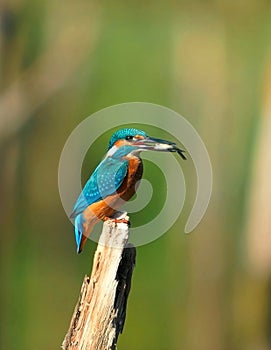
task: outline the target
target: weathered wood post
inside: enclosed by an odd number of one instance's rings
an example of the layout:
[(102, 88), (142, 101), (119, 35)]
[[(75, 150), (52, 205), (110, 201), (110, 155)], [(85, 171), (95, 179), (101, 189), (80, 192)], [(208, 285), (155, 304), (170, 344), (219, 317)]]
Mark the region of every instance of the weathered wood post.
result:
[[(73, 313), (69, 329), (62, 344), (62, 349), (67, 350), (115, 350), (118, 336), (122, 332), (125, 320), (128, 295), (130, 290), (132, 274), (135, 263), (136, 249), (131, 245), (127, 245), (129, 234), (129, 229), (127, 223), (116, 223), (112, 220), (104, 222), (103, 229), (95, 254), (92, 269), (91, 276), (85, 276), (77, 304)], [(113, 218), (129, 220), (127, 213), (117, 212)]]

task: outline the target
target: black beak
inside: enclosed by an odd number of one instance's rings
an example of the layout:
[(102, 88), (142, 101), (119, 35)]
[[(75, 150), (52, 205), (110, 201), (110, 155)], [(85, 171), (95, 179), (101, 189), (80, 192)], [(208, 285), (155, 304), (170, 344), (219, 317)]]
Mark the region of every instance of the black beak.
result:
[(151, 137), (148, 137), (144, 139), (140, 139), (133, 144), (139, 148), (143, 150), (150, 150), (164, 152), (176, 152), (185, 160), (187, 159), (185, 155), (184, 156), (185, 151), (179, 148), (178, 148), (176, 144), (170, 141), (155, 138)]

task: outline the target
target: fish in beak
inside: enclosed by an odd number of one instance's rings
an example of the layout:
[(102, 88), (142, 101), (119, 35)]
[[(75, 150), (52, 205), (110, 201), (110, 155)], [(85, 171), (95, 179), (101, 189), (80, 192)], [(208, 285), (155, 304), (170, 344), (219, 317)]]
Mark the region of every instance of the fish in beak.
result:
[(174, 143), (170, 141), (155, 138), (151, 137), (147, 137), (145, 138), (139, 139), (133, 144), (142, 150), (150, 150), (164, 152), (174, 152), (178, 153), (181, 157), (181, 158), (185, 160), (187, 159), (185, 155), (184, 156), (185, 151), (181, 149)]

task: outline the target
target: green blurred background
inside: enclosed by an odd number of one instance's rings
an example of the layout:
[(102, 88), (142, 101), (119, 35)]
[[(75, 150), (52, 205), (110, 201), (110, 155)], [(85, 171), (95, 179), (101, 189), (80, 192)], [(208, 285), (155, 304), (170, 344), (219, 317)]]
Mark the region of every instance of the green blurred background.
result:
[[(195, 171), (192, 165), (183, 165), (190, 194), (181, 217), (167, 234), (151, 244), (139, 248), (124, 334), (119, 338), (118, 349), (135, 350), (266, 350), (271, 348), (271, 215), (270, 208), (271, 186), (271, 2), (266, 0), (144, 1), (66, 1), (2, 0), (0, 7), (1, 25), (0, 48), (0, 131), (1, 305), (1, 323), (0, 348), (11, 350), (58, 350), (67, 330), (84, 274), (89, 273), (95, 244), (90, 242), (81, 256), (76, 256), (72, 225), (65, 214), (59, 198), (57, 182), (58, 161), (66, 139), (77, 124), (93, 112), (113, 104), (131, 101), (144, 101), (165, 105), (186, 117), (196, 128), (206, 144), (213, 164), (214, 178), (213, 194), (206, 217), (191, 235), (183, 235), (184, 224), (192, 204), (196, 188)], [(83, 182), (104, 154), (109, 132), (89, 151), (82, 174)], [(156, 172), (147, 163), (146, 175), (157, 188)], [(140, 224), (140, 217), (135, 216), (133, 225)], [(150, 215), (157, 209), (150, 205)], [(153, 135), (163, 137), (154, 129)]]

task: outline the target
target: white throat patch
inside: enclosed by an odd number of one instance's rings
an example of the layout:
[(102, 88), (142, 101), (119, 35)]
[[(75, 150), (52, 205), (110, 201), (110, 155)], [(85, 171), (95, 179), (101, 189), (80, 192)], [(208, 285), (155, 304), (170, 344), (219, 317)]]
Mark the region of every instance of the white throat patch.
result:
[(118, 147), (116, 146), (114, 146), (110, 149), (109, 150), (106, 155), (106, 159), (108, 157), (112, 157), (114, 153), (118, 150)]

